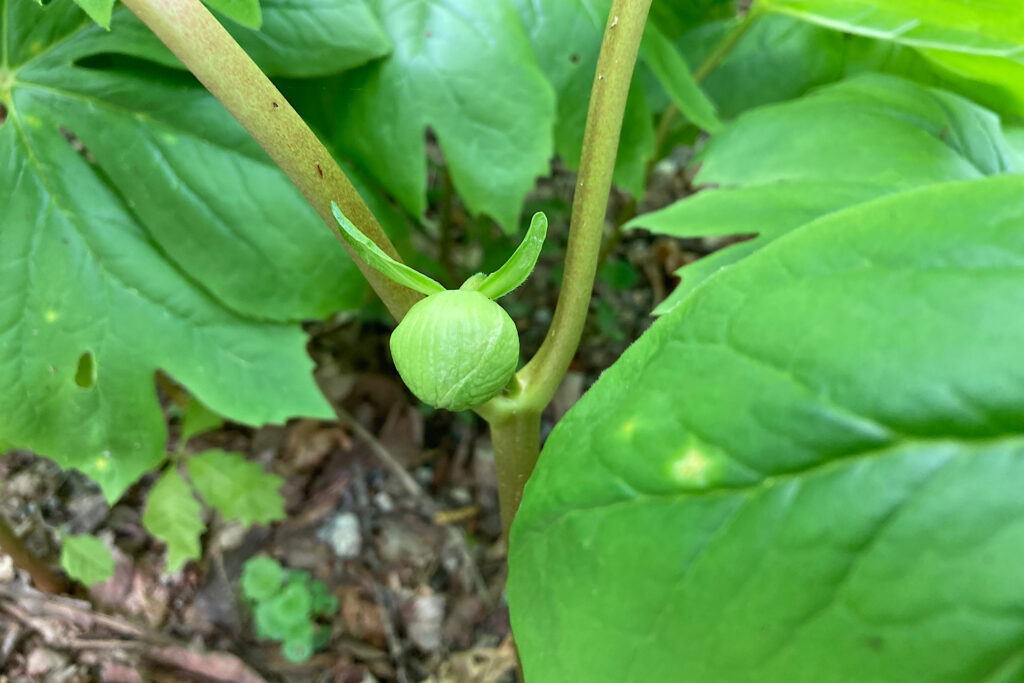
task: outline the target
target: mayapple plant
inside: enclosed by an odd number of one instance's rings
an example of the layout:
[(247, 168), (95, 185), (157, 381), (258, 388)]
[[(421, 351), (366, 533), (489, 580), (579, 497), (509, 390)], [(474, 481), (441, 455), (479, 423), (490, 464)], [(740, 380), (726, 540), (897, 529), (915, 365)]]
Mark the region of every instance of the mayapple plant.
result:
[[(509, 553), (508, 598), (513, 629), (528, 683), (688, 681), (731, 683), (1001, 681), (1024, 680), (1024, 552), (1024, 316), (1024, 6), (1019, 1), (779, 0), (692, 2), (684, 0), (348, 0), (315, 53), (361, 31), (362, 47), (326, 73), (298, 30), (291, 62), (258, 36), (239, 34), (260, 66), (197, 0), (124, 0), (105, 36), (65, 1), (54, 0), (38, 22), (30, 4), (0, 0), (0, 132), (1, 280), (23, 285), (0, 296), (0, 321), (13, 321), (0, 378), (33, 394), (0, 393), (0, 441), (51, 454), (97, 478), (112, 499), (164, 457), (150, 446), (163, 423), (147, 380), (161, 367), (229, 418), (256, 425), (300, 414), (330, 420), (294, 322), (358, 304), (333, 298), (357, 266), (398, 322), (391, 348), (399, 372), (415, 394), (433, 406), (474, 409), (490, 426)], [(539, 217), (507, 266), (450, 291), (404, 265), (379, 221), (388, 202), (364, 200), (334, 158), (343, 156), (417, 218), (426, 208), (425, 128), (435, 132), (453, 188), (471, 213), (489, 215), (511, 233), (525, 195), (554, 152), (578, 172), (558, 304), (540, 350), (520, 368), (515, 328), (495, 300), (527, 276), (543, 234)], [(577, 350), (593, 291), (612, 181), (634, 195), (614, 219), (614, 238), (637, 226), (668, 237), (751, 236), (683, 268), (681, 285), (655, 309), (660, 317), (552, 429), (536, 472), (542, 417)], [(266, 76), (325, 76), (357, 66), (328, 115), (310, 111), (330, 150)], [(702, 190), (654, 213), (637, 215), (657, 165), (681, 143), (694, 149), (693, 186)], [(189, 70), (267, 152), (241, 145), (242, 132), (200, 87), (101, 66), (110, 53)], [(315, 643), (307, 624), (274, 618), (304, 610), (310, 596), (291, 588), (264, 624), (303, 657)], [(41, 587), (56, 590), (47, 569), (0, 523), (0, 543)], [(356, 259), (347, 259), (326, 231), (297, 220), (295, 231), (260, 230), (249, 217), (280, 225), (297, 212), (318, 213)], [(191, 493), (171, 468), (164, 491)], [(242, 226), (260, 248), (235, 248)], [(107, 16), (113, 0), (80, 1)], [(224, 473), (228, 461), (211, 457), (204, 469)], [(297, 3), (267, 5), (266, 13), (297, 11)], [(192, 247), (219, 234), (221, 251)], [(88, 153), (68, 148), (67, 124)], [(68, 562), (90, 547), (71, 540)], [(330, 272), (332, 287), (310, 272)]]
[(447, 290), (439, 283), (388, 256), (344, 216), (337, 204), (332, 202), (332, 210), (345, 240), (364, 261), (397, 283), (424, 294), (426, 298), (414, 304), (393, 332), (390, 343), (394, 363), (404, 382), (419, 399), (431, 406), (457, 411), (475, 407), (498, 395), (514, 376), (519, 360), (519, 334), (512, 319), (495, 301), (522, 284), (532, 271), (540, 254), (547, 231), (547, 220), (543, 213), (535, 214), (525, 237), (508, 261), (492, 274), (473, 274), (458, 290)]

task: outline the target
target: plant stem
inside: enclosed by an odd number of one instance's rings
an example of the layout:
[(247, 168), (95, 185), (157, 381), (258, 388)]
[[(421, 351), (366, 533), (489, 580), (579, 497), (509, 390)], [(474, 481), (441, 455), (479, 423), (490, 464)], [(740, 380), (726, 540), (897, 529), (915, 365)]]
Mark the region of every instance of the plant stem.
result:
[(539, 412), (550, 401), (567, 370), (580, 341), (592, 293), (626, 100), (651, 0), (613, 0), (604, 35), (591, 94), (579, 171), (573, 205), (562, 287), (551, 325), (539, 351), (519, 374), (524, 387), (520, 402)]
[[(396, 250), (371, 212), (329, 152), (277, 89), (199, 0), (125, 0), (124, 4), (136, 14), (250, 133), (291, 180), (340, 239), (340, 233), (331, 213), (330, 202), (335, 200), (347, 217), (390, 256), (399, 258)], [(418, 294), (392, 281), (364, 263), (349, 250), (358, 267), (397, 320), (420, 298)]]
[(506, 538), (539, 454), (541, 413), (553, 396), (566, 372), (579, 344), (591, 297), (626, 100), (651, 0), (614, 0), (606, 26), (593, 85), (573, 206), (563, 282), (552, 323), (538, 353), (515, 377), (507, 395), (492, 400), (476, 410), (490, 423), (497, 472), (502, 521)]
[(525, 485), (533, 470), (539, 456), (541, 412), (528, 408), (506, 414), (502, 420), (490, 423), (492, 442), (497, 473), (500, 510), (504, 536), (507, 542), (512, 522), (521, 502)]
[[(701, 83), (721, 62), (737, 44), (761, 12), (755, 6), (750, 9), (744, 17), (715, 47), (693, 74), (695, 83)], [(664, 157), (663, 151), (675, 119), (679, 113), (679, 109), (674, 103), (670, 103), (659, 117), (655, 135), (655, 153), (646, 166), (644, 178), (644, 188), (649, 185), (657, 161)], [(616, 245), (621, 241), (623, 224), (636, 215), (635, 211), (632, 216), (628, 216), (623, 220), (617, 220), (612, 233), (601, 252), (598, 265), (602, 266)], [(632, 201), (635, 210), (636, 202)]]
[(10, 556), (15, 566), (29, 574), (35, 587), (43, 592), (51, 594), (59, 594), (65, 591), (66, 583), (61, 577), (51, 570), (47, 564), (31, 552), (28, 548), (4, 520), (0, 517), (0, 549)]

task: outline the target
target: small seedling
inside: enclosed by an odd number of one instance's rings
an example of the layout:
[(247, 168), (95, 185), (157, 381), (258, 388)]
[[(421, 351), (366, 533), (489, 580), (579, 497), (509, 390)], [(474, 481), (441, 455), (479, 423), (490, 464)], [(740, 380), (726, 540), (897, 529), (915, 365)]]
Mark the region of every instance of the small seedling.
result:
[(338, 611), (338, 599), (329, 593), (323, 582), (312, 579), (308, 572), (299, 570), (286, 570), (276, 560), (261, 554), (246, 561), (241, 579), (242, 590), (254, 614), (256, 634), (259, 638), (281, 642), (283, 655), (291, 662), (300, 663), (308, 660), (314, 651), (328, 643), (330, 630), (328, 626), (320, 622)]

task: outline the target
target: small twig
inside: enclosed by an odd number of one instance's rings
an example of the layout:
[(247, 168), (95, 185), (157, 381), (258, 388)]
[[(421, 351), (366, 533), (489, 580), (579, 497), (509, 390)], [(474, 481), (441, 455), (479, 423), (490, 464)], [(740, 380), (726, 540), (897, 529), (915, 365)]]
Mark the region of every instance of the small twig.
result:
[(338, 419), (343, 425), (352, 430), (360, 440), (364, 442), (381, 462), (399, 481), (406, 492), (418, 500), (432, 506), (433, 504), (425, 492), (405, 468), (376, 437), (367, 430), (352, 416), (341, 408), (336, 407), (335, 412)]
[(14, 565), (28, 573), (36, 587), (45, 593), (58, 594), (66, 590), (67, 582), (57, 574), (41, 559), (36, 556), (24, 543), (2, 517), (0, 517), (0, 549), (10, 556)]
[[(88, 603), (61, 596), (51, 595), (9, 585), (0, 585), (0, 609), (12, 616), (28, 628), (38, 633), (52, 647), (77, 650), (100, 649), (104, 650), (119, 649), (133, 652), (153, 662), (212, 680), (228, 683), (266, 683), (263, 678), (259, 676), (235, 655), (224, 652), (205, 652), (197, 651), (165, 635), (135, 624), (125, 619), (103, 614), (92, 609)], [(81, 631), (98, 628), (122, 634), (126, 638), (83, 638), (72, 635), (62, 628), (59, 633), (45, 624), (47, 620), (70, 626)]]
[[(335, 412), (339, 422), (351, 429), (358, 439), (364, 442), (392, 474), (396, 476), (405, 490), (414, 500), (427, 518), (434, 520), (440, 509), (433, 500), (404, 467), (376, 437), (366, 429), (350, 414), (339, 407), (335, 407)], [(494, 602), (490, 599), (486, 584), (466, 543), (465, 537), (461, 530), (451, 526), (442, 526), (448, 535), (468, 569), (478, 596), (488, 607)]]
[(396, 666), (396, 677), (399, 683), (408, 683), (408, 676), (403, 662), (404, 658), (404, 652), (395, 628), (393, 615), (395, 610), (394, 605), (389, 592), (375, 582), (374, 587), (375, 601), (382, 612), (382, 623), (390, 657)]

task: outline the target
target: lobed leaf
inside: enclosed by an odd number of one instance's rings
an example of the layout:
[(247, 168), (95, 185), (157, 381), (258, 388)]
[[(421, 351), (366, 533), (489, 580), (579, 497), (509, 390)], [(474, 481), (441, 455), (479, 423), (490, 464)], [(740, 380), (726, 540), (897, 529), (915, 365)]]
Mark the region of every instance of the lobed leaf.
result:
[(200, 537), (206, 528), (201, 516), (201, 506), (194, 496), (191, 488), (179, 473), (176, 467), (172, 465), (160, 477), (150, 491), (142, 521), (147, 531), (165, 543), (167, 547), (166, 572), (171, 573), (179, 571), (186, 562), (197, 558), (201, 555)]
[(413, 215), (422, 215), (426, 208), (427, 171), (425, 137), (428, 126), (436, 135), (454, 185), (472, 212), (491, 215), (506, 231), (514, 230), (525, 194), (531, 190), (536, 177), (546, 173), (552, 150), (551, 129), (555, 114), (553, 94), (538, 66), (511, 0), (495, 0), (485, 3), (462, 0), (375, 0), (376, 10), (394, 47), (388, 57), (351, 73), (341, 86), (348, 95), (338, 113), (334, 137), (339, 148), (378, 179)]
[[(110, 500), (163, 459), (166, 430), (152, 382), (157, 369), (170, 374), (219, 415), (248, 424), (279, 422), (296, 415), (330, 417), (332, 413), (313, 380), (300, 321), (361, 304), (366, 287), (353, 264), (310, 206), (218, 102), (190, 78), (178, 72), (125, 66), (104, 69), (82, 65), (84, 60), (107, 54), (122, 37), (95, 26), (72, 3), (55, 3), (41, 13), (29, 3), (10, 3), (0, 17), (0, 43), (13, 79), (0, 96), (8, 111), (0, 128), (0, 203), (6, 216), (0, 234), (0, 383), (17, 389), (0, 394), (0, 441), (45, 454), (96, 479)], [(84, 362), (91, 380), (81, 385), (74, 380)]]
[(262, 602), (274, 596), (280, 590), (284, 576), (284, 571), (281, 565), (274, 559), (265, 555), (261, 555), (250, 558), (244, 565), (241, 580), (241, 587), (246, 598), (255, 602)]
[(237, 520), (246, 525), (271, 522), (285, 518), (284, 499), (279, 490), (285, 481), (279, 476), (266, 472), (260, 464), (246, 460), (244, 455), (213, 449), (191, 456), (186, 463), (192, 484), (205, 502), (219, 512), (227, 520)]

